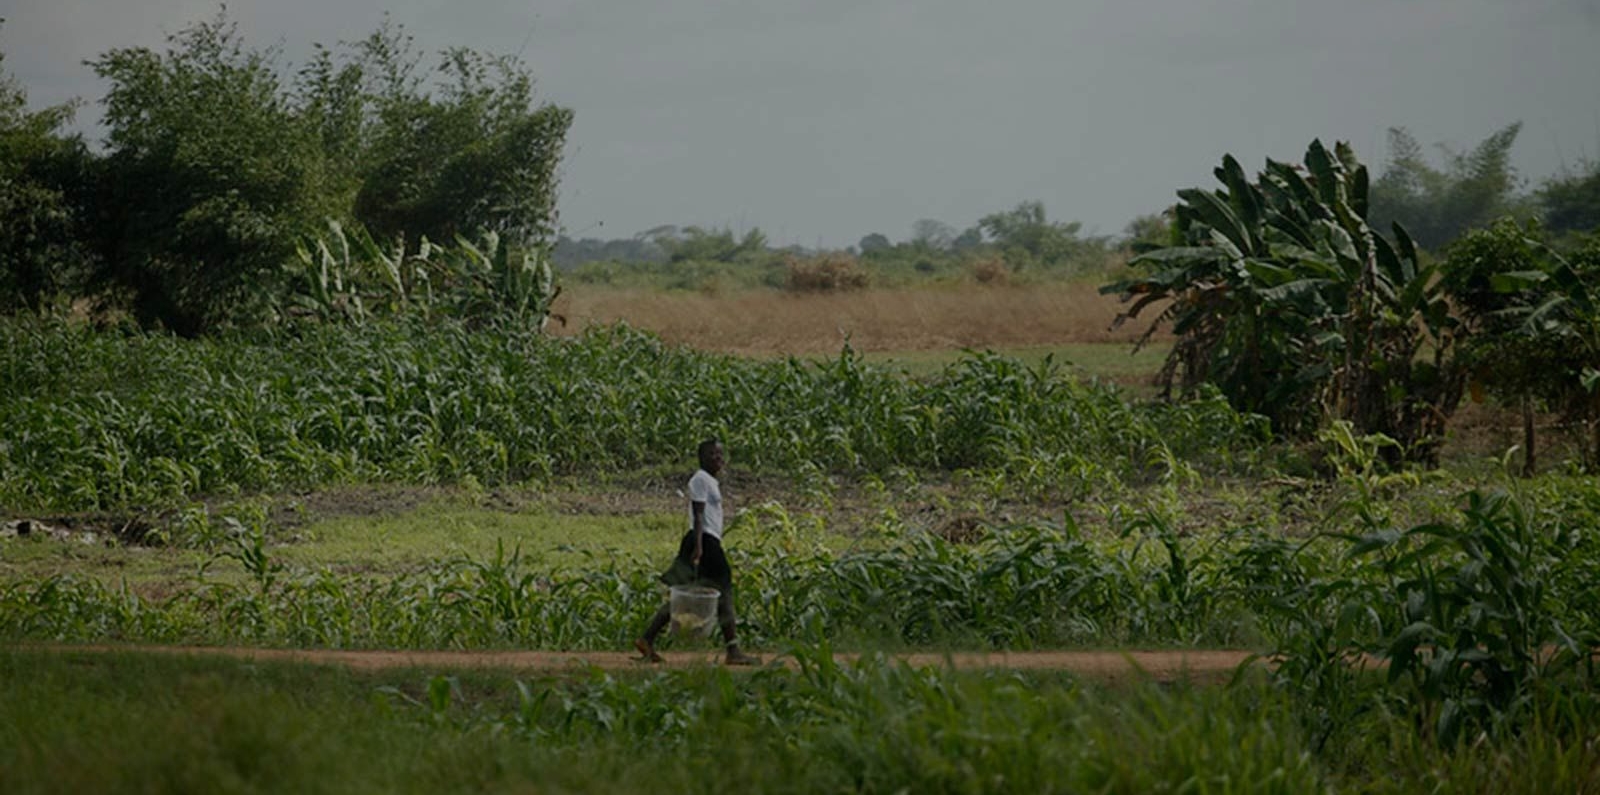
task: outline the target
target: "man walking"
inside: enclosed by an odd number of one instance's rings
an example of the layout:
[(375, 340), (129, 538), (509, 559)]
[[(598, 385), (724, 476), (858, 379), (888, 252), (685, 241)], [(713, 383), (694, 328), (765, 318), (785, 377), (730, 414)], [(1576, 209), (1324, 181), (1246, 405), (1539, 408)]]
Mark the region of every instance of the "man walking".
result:
[[(725, 662), (729, 665), (753, 665), (760, 662), (739, 649), (736, 639), (736, 620), (732, 592), (732, 573), (723, 549), (723, 507), (718, 476), (724, 465), (723, 445), (717, 439), (708, 439), (698, 446), (699, 469), (691, 478), (688, 485), (689, 509), (689, 530), (683, 537), (672, 565), (660, 578), (668, 586), (702, 584), (716, 588), (719, 592), (717, 607), (718, 620), (726, 646)], [(670, 604), (664, 604), (653, 617), (644, 634), (634, 644), (645, 662), (658, 662), (662, 659), (654, 648), (655, 640), (670, 621)]]

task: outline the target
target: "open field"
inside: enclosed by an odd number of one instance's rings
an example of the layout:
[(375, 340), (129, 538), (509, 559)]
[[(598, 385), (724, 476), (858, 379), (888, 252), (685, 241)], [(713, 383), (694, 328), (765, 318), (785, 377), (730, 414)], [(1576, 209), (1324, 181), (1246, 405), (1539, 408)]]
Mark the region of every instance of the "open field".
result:
[[(1486, 792), (1594, 791), (1600, 781), (1600, 683), (1588, 650), (1600, 633), (1600, 489), (1554, 466), (1531, 481), (1507, 477), (1503, 428), (1486, 412), (1470, 427), (1479, 444), (1432, 471), (1384, 467), (1374, 440), (1332, 435), (1287, 445), (1218, 399), (1168, 406), (1121, 387), (1160, 356), (1116, 372), (1102, 342), (1015, 339), (1014, 356), (897, 344), (869, 351), (751, 349), (736, 357), (613, 327), (555, 340), (520, 331), (384, 326), (198, 341), (19, 323), (3, 327), (0, 463), (0, 789), (128, 791), (155, 780), (176, 791), (523, 790), (612, 791), (646, 778), (671, 791), (949, 791)], [(657, 580), (685, 523), (682, 489), (694, 443), (713, 432), (728, 442), (729, 537), (744, 645), (781, 665), (739, 673), (715, 665), (711, 641), (666, 639), (667, 666), (630, 663), (625, 651), (662, 598)], [(705, 736), (730, 738), (732, 758), (687, 753)], [(1353, 654), (1386, 661), (1394, 678), (1350, 670)], [(1281, 663), (1233, 677), (1241, 659), (1259, 652)], [(1042, 367), (1044, 350), (1074, 366)]]
[(577, 333), (592, 325), (622, 321), (658, 334), (666, 341), (699, 349), (755, 356), (833, 356), (846, 344), (866, 354), (998, 349), (1003, 350), (1072, 345), (1121, 345), (1129, 347), (1145, 327), (1138, 321), (1114, 330), (1110, 327), (1121, 305), (1115, 296), (1101, 296), (1094, 282), (1071, 282), (1018, 286), (975, 287), (963, 285), (803, 294), (756, 290), (715, 294), (624, 290), (579, 285), (570, 288), (559, 298), (554, 311), (567, 319), (563, 333)]

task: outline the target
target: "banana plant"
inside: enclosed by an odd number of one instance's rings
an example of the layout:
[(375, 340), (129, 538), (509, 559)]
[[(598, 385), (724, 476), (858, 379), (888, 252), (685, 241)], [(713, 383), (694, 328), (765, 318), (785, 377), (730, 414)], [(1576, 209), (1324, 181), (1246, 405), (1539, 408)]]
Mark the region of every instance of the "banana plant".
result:
[(301, 288), (291, 296), (291, 303), (302, 311), (324, 321), (341, 320), (360, 322), (366, 318), (367, 312), (356, 286), (358, 264), (352, 254), (349, 240), (338, 221), (329, 219), (327, 237), (317, 236), (307, 241), (296, 241), (296, 252), (299, 268), (295, 274)]
[(546, 256), (540, 250), (515, 247), (499, 234), (489, 230), (478, 244), (464, 236), (457, 236), (457, 248), (449, 258), (460, 284), (458, 310), (463, 317), (503, 316), (543, 331), (552, 316), (552, 306), (560, 292)]
[[(1281, 433), (1308, 433), (1330, 418), (1351, 420), (1360, 432), (1391, 435), (1414, 457), (1431, 458), (1442, 435), (1443, 423), (1460, 399), (1461, 381), (1451, 364), (1456, 324), (1434, 267), (1423, 264), (1408, 234), (1396, 225), (1393, 242), (1366, 224), (1368, 173), (1343, 142), (1331, 150), (1314, 140), (1300, 165), (1269, 160), (1254, 183), (1230, 154), (1214, 172), (1223, 189), (1178, 191), (1172, 244), (1133, 259), (1147, 272), (1101, 289), (1119, 293), (1132, 305), (1116, 319), (1120, 325), (1155, 305), (1163, 307), (1139, 342), (1168, 326), (1177, 339), (1160, 377), (1165, 392), (1195, 393), (1201, 383), (1215, 383), (1238, 409), (1266, 415)], [(1432, 360), (1417, 360), (1425, 347), (1433, 352)]]
[(380, 309), (391, 315), (402, 315), (418, 309), (426, 315), (432, 304), (430, 260), (435, 247), (424, 237), (415, 254), (408, 254), (404, 239), (397, 239), (387, 246), (381, 245), (363, 228), (358, 226), (348, 230), (338, 220), (328, 219), (326, 232), (296, 244), (299, 289), (290, 300), (302, 310), (323, 321), (363, 322)]
[(492, 230), (477, 240), (458, 235), (453, 246), (436, 246), (424, 236), (413, 253), (402, 238), (384, 246), (359, 226), (348, 230), (337, 221), (329, 220), (326, 233), (297, 243), (296, 290), (290, 300), (292, 311), (323, 321), (361, 323), (378, 313), (390, 316), (418, 315), (427, 320), (437, 312), (476, 322), (507, 319), (543, 330), (552, 316), (552, 306), (560, 292), (545, 251), (514, 246)]

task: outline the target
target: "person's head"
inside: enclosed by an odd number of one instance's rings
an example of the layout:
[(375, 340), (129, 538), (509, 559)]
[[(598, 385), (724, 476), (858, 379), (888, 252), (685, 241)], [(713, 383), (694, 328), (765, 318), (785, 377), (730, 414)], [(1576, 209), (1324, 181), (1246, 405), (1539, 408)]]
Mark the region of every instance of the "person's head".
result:
[(718, 474), (724, 464), (724, 451), (721, 442), (714, 438), (703, 441), (698, 448), (699, 467), (712, 475)]

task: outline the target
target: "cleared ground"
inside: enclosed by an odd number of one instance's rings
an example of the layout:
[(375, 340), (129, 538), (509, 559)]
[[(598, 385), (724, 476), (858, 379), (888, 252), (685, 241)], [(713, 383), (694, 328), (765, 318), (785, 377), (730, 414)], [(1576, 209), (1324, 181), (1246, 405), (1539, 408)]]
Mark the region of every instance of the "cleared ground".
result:
[[(400, 669), (490, 669), (550, 673), (592, 668), (645, 671), (663, 668), (671, 669), (720, 664), (719, 651), (664, 651), (662, 664), (646, 664), (632, 652), (566, 652), (366, 651), (263, 649), (226, 647), (158, 646), (61, 646), (44, 648), (75, 652), (92, 651), (218, 657), (255, 661), (341, 666), (360, 671)], [(1029, 651), (986, 653), (898, 653), (885, 656), (912, 666), (974, 670), (993, 669), (1066, 672), (1102, 683), (1138, 681), (1217, 683), (1230, 679), (1240, 666), (1252, 660), (1253, 652), (1237, 650), (1118, 651)], [(763, 655), (766, 665), (795, 667), (794, 659), (778, 655)], [(859, 655), (838, 653), (835, 658), (845, 664)]]

